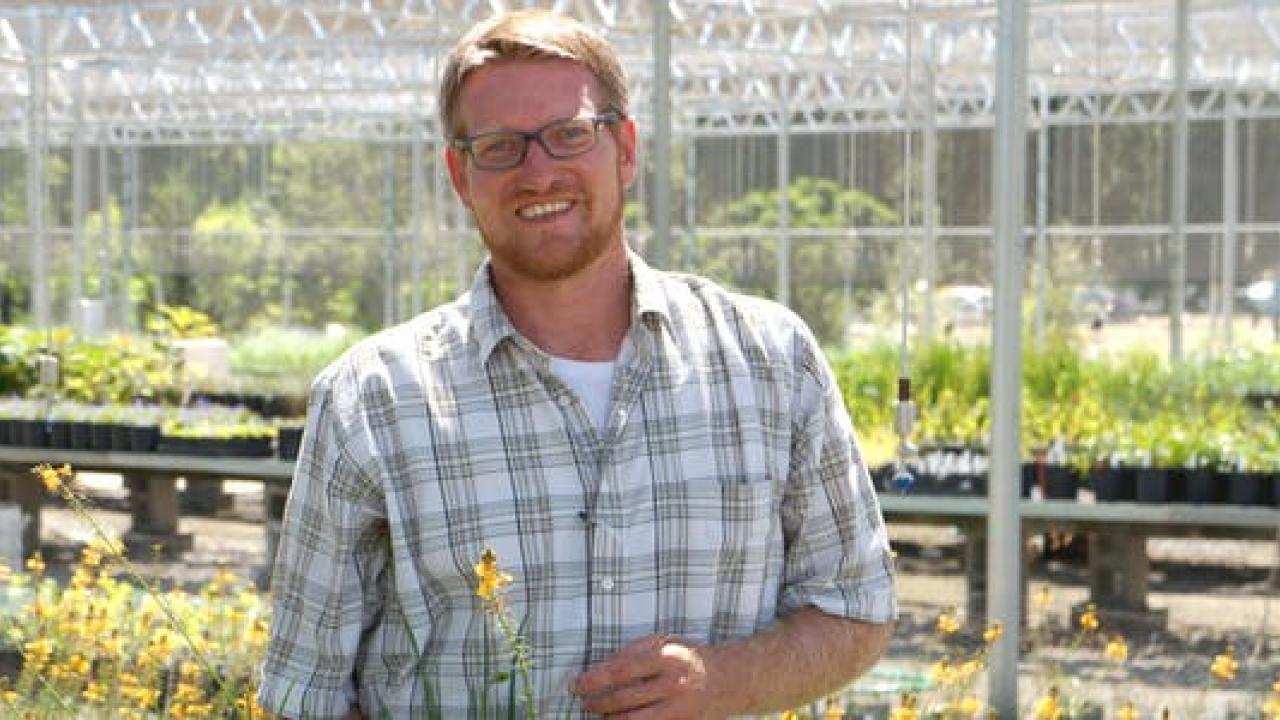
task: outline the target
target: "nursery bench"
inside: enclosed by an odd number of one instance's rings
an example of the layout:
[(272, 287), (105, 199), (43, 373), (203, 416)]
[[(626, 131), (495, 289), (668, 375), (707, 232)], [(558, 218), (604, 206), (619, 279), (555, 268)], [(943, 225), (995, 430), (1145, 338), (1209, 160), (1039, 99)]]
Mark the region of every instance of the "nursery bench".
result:
[[(131, 511), (131, 527), (124, 539), (131, 549), (148, 551), (158, 543), (175, 555), (189, 548), (191, 538), (177, 532), (180, 511), (176, 486), (177, 477), (263, 481), (266, 525), (266, 565), (274, 559), (284, 505), (293, 471), (293, 462), (271, 458), (205, 457), (137, 452), (106, 452), (27, 447), (0, 446), (0, 500), (17, 503), (28, 520), (22, 536), (24, 556), (38, 547), (40, 506), (45, 490), (29, 470), (38, 463), (70, 464), (78, 470), (116, 473), (125, 477)], [(1103, 613), (1153, 616), (1146, 603), (1149, 562), (1145, 545), (1147, 537), (1182, 536), (1276, 539), (1280, 529), (1280, 509), (1223, 505), (1155, 504), (1128, 502), (1097, 503), (1083, 500), (1021, 500), (1019, 506), (1024, 534), (1054, 529), (1085, 532), (1090, 534), (1089, 578), (1091, 599)], [(957, 526), (964, 533), (969, 618), (978, 621), (985, 611), (987, 498), (882, 493), (879, 500), (887, 520)]]
[[(1149, 559), (1145, 546), (1147, 537), (1206, 537), (1273, 540), (1280, 538), (1280, 508), (1206, 504), (1155, 504), (1131, 502), (1095, 502), (1084, 494), (1079, 500), (1019, 500), (1019, 510), (1023, 535), (1052, 530), (1067, 530), (1089, 534), (1088, 574), (1091, 599), (1105, 619), (1147, 626), (1164, 625), (1165, 616), (1147, 606)], [(898, 495), (882, 492), (879, 502), (888, 521), (954, 525), (963, 532), (969, 621), (981, 623), (986, 611), (986, 526), (988, 506), (987, 498), (931, 495)], [(1022, 572), (1024, 601), (1027, 571)]]
[(40, 507), (45, 490), (30, 471), (38, 463), (69, 464), (78, 471), (99, 471), (123, 475), (129, 494), (132, 526), (123, 539), (133, 554), (140, 550), (149, 553), (157, 544), (171, 555), (190, 549), (191, 536), (178, 533), (179, 504), (176, 484), (177, 478), (258, 480), (264, 483), (268, 523), (268, 564), (274, 556), (275, 536), (272, 532), (278, 521), (292, 476), (293, 463), (274, 458), (208, 457), (141, 452), (92, 451), (32, 447), (0, 446), (0, 499), (16, 503), (26, 520), (22, 543), (24, 556), (35, 551), (40, 533)]

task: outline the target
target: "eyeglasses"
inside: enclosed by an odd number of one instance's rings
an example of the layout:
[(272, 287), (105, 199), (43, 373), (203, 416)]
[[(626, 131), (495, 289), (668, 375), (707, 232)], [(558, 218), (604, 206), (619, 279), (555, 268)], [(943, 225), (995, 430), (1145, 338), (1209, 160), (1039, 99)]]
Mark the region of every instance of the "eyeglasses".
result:
[(488, 170), (506, 170), (520, 165), (526, 157), (530, 141), (535, 140), (551, 158), (566, 159), (583, 154), (594, 148), (598, 140), (600, 125), (621, 121), (621, 112), (609, 111), (593, 116), (586, 116), (557, 120), (532, 131), (498, 130), (452, 140), (453, 147), (470, 153), (477, 168)]

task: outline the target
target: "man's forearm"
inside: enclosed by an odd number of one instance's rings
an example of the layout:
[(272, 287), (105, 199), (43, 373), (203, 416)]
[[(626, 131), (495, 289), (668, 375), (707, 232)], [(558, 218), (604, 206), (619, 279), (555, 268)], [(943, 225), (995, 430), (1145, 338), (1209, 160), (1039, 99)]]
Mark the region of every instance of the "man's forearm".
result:
[(832, 616), (812, 607), (805, 607), (782, 618), (775, 626), (747, 640), (703, 649), (711, 682), (721, 706), (731, 715), (771, 713), (793, 708), (837, 690), (868, 670), (879, 659), (893, 632), (893, 624), (876, 624)]

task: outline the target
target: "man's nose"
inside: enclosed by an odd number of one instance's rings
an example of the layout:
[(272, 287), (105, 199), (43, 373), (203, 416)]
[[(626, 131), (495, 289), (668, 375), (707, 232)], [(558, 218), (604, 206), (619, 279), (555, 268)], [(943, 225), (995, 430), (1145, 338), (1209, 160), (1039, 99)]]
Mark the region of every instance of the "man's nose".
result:
[(556, 158), (552, 157), (544, 146), (540, 138), (530, 138), (528, 142), (525, 155), (521, 164), (522, 168), (536, 170), (553, 165), (557, 162)]

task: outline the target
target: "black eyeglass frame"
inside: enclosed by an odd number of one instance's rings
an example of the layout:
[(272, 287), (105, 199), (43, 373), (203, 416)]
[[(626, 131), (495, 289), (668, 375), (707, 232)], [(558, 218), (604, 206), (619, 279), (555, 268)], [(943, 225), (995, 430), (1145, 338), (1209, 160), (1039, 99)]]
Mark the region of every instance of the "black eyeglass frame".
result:
[[(548, 156), (557, 159), (569, 159), (586, 153), (595, 148), (599, 140), (600, 126), (620, 122), (626, 117), (622, 112), (615, 110), (609, 110), (586, 118), (577, 117), (557, 119), (531, 131), (525, 131), (505, 129), (489, 131), (469, 136), (454, 138), (450, 142), (453, 147), (469, 154), (480, 170), (505, 170), (517, 167), (523, 163), (527, 156), (530, 142), (535, 140)], [(568, 154), (558, 153), (552, 150), (543, 139), (543, 133), (550, 128), (585, 118), (592, 122), (593, 137), (590, 145)], [(520, 151), (511, 163), (498, 166), (486, 165), (480, 162), (473, 151), (473, 146), (476, 141), (496, 135), (505, 135), (519, 138), (522, 144)]]

